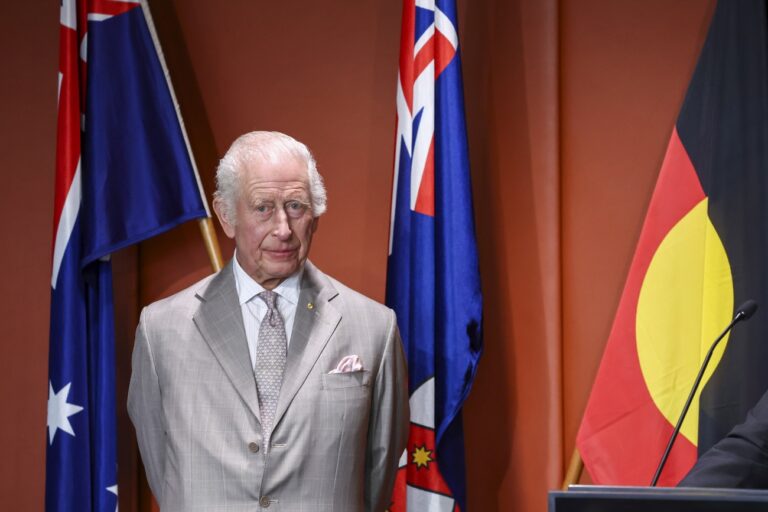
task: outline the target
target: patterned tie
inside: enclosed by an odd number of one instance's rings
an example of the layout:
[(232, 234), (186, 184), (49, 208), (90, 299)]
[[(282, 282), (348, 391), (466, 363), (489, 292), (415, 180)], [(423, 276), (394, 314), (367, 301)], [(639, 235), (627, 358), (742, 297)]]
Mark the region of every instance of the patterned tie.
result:
[(283, 320), (276, 307), (277, 293), (267, 290), (257, 294), (268, 306), (268, 311), (261, 323), (259, 330), (256, 353), (255, 373), (265, 446), (269, 446), (275, 413), (284, 370), (286, 363), (286, 352), (287, 340)]

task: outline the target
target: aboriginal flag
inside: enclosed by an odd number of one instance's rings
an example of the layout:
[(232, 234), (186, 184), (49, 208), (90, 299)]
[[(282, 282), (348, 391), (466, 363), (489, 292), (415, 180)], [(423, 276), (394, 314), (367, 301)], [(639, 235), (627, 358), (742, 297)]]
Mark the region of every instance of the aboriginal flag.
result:
[[(750, 298), (768, 307), (768, 89), (766, 25), (766, 6), (763, 0), (719, 1), (664, 159), (606, 348), (577, 438), (577, 446), (595, 483), (648, 485), (702, 361), (713, 340), (734, 316), (735, 307)], [(750, 322), (740, 325), (720, 344), (704, 377), (703, 390), (696, 396), (659, 483), (674, 486), (702, 454), (740, 421), (768, 387), (768, 343), (768, 315), (758, 313)]]

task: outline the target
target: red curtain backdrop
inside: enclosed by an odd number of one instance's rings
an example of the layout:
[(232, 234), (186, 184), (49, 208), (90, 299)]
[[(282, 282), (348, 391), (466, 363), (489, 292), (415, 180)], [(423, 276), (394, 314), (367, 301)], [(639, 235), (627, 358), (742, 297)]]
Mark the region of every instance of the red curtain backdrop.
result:
[[(546, 511), (546, 490), (559, 487), (669, 137), (708, 25), (714, 0), (467, 0), (458, 2), (467, 116), (485, 311), (485, 355), (465, 410), (469, 511), (517, 510), (531, 512)], [(151, 0), (151, 6), (206, 190), (211, 194), (215, 164), (236, 135), (254, 129), (277, 129), (294, 135), (313, 149), (329, 189), (329, 207), (313, 244), (312, 259), (327, 272), (376, 299), (383, 300), (391, 181), (400, 2), (207, 2), (203, 0)], [(4, 220), (0, 309), (5, 326), (0, 352), (0, 435), (8, 448), (0, 464), (0, 504), (3, 509), (36, 511), (43, 509), (48, 326), (55, 133), (58, 6), (41, 0), (9, 3), (0, 22), (0, 33), (7, 71), (0, 80), (0, 168), (5, 182), (0, 208)], [(124, 404), (137, 307), (185, 287), (210, 272), (196, 225), (189, 225), (115, 256), (119, 404)], [(126, 512), (150, 509), (140, 481), (136, 450), (125, 408), (120, 407), (120, 508)], [(222, 239), (224, 255), (229, 258), (233, 247)]]

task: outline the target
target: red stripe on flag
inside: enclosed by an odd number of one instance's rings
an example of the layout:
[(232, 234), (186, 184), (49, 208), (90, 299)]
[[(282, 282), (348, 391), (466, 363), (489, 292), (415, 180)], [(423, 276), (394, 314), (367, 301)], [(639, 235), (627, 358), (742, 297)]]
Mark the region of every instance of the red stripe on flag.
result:
[(409, 111), (413, 111), (413, 85), (415, 80), (414, 69), (415, 22), (415, 0), (404, 0), (403, 5), (402, 25), (400, 45), (399, 76), (403, 92)]
[(435, 42), (435, 77), (439, 76), (442, 72), (450, 63), (456, 54), (456, 50), (453, 45), (442, 33), (437, 30), (433, 39)]
[(88, 13), (111, 15), (117, 15), (125, 13), (140, 6), (140, 4), (121, 1), (109, 0), (90, 0), (89, 5)]
[(80, 122), (81, 114), (79, 96), (79, 51), (78, 36), (76, 31), (61, 25), (60, 30), (60, 55), (59, 53), (61, 80), (58, 103), (57, 124), (56, 170), (54, 205), (54, 238), (57, 231), (65, 201), (73, 181), (80, 156)]
[(434, 167), (434, 134), (429, 147), (428, 155), (425, 163), (424, 170), (419, 187), (414, 209), (416, 212), (431, 216), (435, 215)]
[(414, 72), (414, 76), (419, 77), (426, 67), (434, 61), (435, 43), (435, 38), (431, 37), (428, 42), (424, 44), (415, 57), (413, 64)]

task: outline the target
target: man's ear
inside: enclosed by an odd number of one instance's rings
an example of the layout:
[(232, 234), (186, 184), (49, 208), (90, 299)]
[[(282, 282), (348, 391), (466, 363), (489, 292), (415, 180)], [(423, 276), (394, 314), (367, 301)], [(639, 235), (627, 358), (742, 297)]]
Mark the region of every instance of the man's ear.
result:
[(233, 239), (235, 235), (235, 227), (234, 222), (227, 218), (226, 210), (223, 206), (223, 199), (216, 197), (213, 202), (213, 208), (226, 236), (231, 239)]
[(313, 235), (315, 233), (318, 227), (320, 218), (318, 217), (314, 217), (312, 223), (311, 231)]

